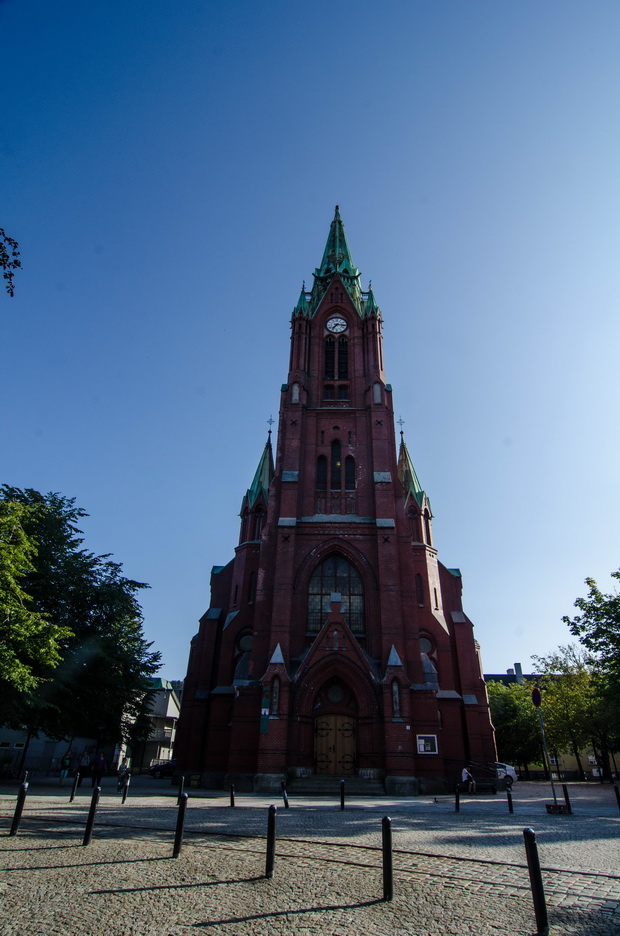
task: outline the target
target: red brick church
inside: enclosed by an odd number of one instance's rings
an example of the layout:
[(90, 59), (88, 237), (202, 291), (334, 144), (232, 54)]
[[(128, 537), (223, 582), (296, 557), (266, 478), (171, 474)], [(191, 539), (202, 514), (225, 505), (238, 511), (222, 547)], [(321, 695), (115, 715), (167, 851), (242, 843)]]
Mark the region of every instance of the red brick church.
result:
[(402, 434), (397, 452), (392, 389), (385, 376), (381, 312), (371, 288), (364, 292), (337, 207), (311, 292), (303, 288), (292, 314), (292, 334), (288, 377), (282, 386), (275, 464), (270, 435), (242, 504), (239, 542), (232, 561), (211, 571), (211, 603), (192, 642), (175, 749), (179, 768), (200, 773), (203, 785), (279, 791), (282, 779), (295, 786), (311, 777), (354, 778), (393, 793), (434, 792), (453, 784), (466, 760), (485, 765), (495, 760), (494, 739), (473, 625), (462, 609), (460, 571), (440, 564), (433, 539), (431, 504), (419, 481)]

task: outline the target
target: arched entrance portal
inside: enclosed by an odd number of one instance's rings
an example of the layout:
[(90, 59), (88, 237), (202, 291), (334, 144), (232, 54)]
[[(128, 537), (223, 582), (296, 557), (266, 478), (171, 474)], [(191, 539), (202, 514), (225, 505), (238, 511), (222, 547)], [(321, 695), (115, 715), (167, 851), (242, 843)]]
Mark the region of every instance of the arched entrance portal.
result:
[(328, 775), (351, 776), (355, 774), (356, 762), (357, 705), (354, 695), (340, 679), (334, 678), (326, 683), (316, 695), (314, 705), (314, 762), (315, 772), (320, 775)]

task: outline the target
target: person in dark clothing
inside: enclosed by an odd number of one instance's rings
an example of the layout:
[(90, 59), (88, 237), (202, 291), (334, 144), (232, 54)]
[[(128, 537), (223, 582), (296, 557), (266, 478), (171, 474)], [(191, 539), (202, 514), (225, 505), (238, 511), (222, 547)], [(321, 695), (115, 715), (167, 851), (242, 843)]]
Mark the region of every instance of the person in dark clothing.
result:
[(101, 752), (94, 757), (91, 763), (92, 787), (100, 786), (103, 775), (107, 772), (107, 763), (103, 752)]

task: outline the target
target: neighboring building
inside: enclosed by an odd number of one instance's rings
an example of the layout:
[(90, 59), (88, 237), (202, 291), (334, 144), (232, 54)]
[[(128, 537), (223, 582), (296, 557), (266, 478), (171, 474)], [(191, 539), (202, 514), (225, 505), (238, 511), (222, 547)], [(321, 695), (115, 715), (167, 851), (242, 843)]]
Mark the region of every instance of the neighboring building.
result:
[[(72, 764), (72, 771), (76, 769), (80, 758), (86, 753), (91, 759), (97, 751), (97, 742), (95, 738), (75, 737), (69, 741), (51, 739), (42, 732), (30, 737), (27, 732), (1, 727), (0, 732), (0, 778), (16, 778), (26, 770), (30, 777), (56, 776), (59, 772), (61, 759), (68, 751)], [(111, 746), (106, 745), (103, 750), (111, 764), (113, 758)]]
[[(50, 739), (43, 733), (30, 737), (24, 732), (0, 727), (0, 777), (14, 777), (26, 769), (31, 776), (54, 775), (58, 772), (61, 758), (69, 751), (72, 762), (72, 770), (76, 769), (80, 759), (86, 752), (91, 758), (97, 753), (98, 747), (96, 738), (77, 737), (67, 741)], [(122, 757), (127, 754), (131, 759), (133, 770), (146, 769), (154, 761), (167, 760), (172, 757), (180, 706), (180, 697), (183, 685), (182, 681), (169, 682), (160, 678), (153, 678), (150, 685), (154, 691), (150, 711), (153, 728), (148, 740), (143, 744), (138, 745), (135, 752), (126, 749), (126, 745), (103, 745), (110, 771), (115, 770)]]
[(175, 751), (180, 769), (198, 772), (204, 785), (234, 784), (244, 789), (279, 790), (282, 779), (357, 777), (380, 782), (387, 792), (412, 793), (451, 788), (465, 761), (493, 762), (496, 758), (485, 687), (472, 625), (461, 607), (461, 573), (440, 563), (433, 540), (431, 504), (420, 484), (402, 434), (397, 454), (391, 387), (384, 372), (381, 313), (371, 288), (363, 292), (337, 208), (311, 292), (303, 288), (293, 312), (289, 372), (282, 389), (275, 467), (270, 433), (253, 481), (242, 502), (240, 539), (232, 562), (212, 568), (210, 605), (192, 642)]
[[(153, 724), (153, 729), (146, 742), (137, 746), (135, 751), (129, 751), (134, 771), (148, 768), (152, 763), (162, 760), (168, 760), (172, 759), (180, 708), (180, 701), (178, 688), (184, 685), (176, 680), (174, 684), (162, 678), (154, 678), (150, 680), (153, 693), (149, 715)], [(125, 751), (118, 751), (118, 760), (124, 755)]]

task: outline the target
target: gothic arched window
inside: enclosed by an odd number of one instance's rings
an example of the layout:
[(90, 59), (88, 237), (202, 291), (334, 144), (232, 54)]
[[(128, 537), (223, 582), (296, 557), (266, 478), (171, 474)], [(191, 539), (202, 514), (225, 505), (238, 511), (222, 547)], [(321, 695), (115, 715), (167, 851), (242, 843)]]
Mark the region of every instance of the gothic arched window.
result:
[(326, 456), (322, 455), (318, 457), (317, 462), (316, 489), (319, 491), (326, 491), (327, 487), (327, 460)]
[(426, 542), (428, 545), (432, 545), (432, 541), (430, 520), (430, 516), (428, 510), (425, 510), (424, 515), (424, 522)]
[(253, 539), (256, 540), (260, 539), (262, 531), (264, 520), (264, 513), (260, 508), (256, 512), (254, 522), (254, 532)]
[(418, 573), (415, 578), (416, 588), (416, 593), (418, 605), (421, 607), (424, 605), (424, 597), (422, 579), (420, 574)]
[(364, 617), (364, 597), (362, 581), (359, 574), (352, 564), (342, 556), (335, 554), (325, 559), (315, 570), (310, 580), (308, 588), (307, 616), (307, 632), (318, 633), (331, 610), (331, 597), (333, 593), (339, 593), (341, 597), (340, 609), (353, 633), (363, 634), (365, 630)]
[(335, 379), (335, 339), (331, 336), (327, 336), (325, 340), (325, 366), (324, 375), (326, 379)]
[(348, 342), (346, 337), (342, 336), (338, 339), (338, 379), (348, 379)]
[(400, 709), (400, 690), (399, 685), (396, 679), (392, 683), (392, 709), (394, 718), (399, 718), (401, 714)]

